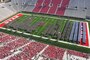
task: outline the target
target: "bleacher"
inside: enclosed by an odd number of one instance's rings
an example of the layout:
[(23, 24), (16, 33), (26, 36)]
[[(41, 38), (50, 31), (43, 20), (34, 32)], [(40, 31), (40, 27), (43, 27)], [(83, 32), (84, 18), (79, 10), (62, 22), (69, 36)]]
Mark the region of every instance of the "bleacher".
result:
[[(85, 53), (77, 52), (78, 51), (69, 50), (53, 46), (37, 42), (36, 42), (32, 40), (29, 41), (29, 39), (26, 39), (22, 37), (18, 37), (14, 36), (1, 32), (0, 33), (0, 59), (5, 60), (26, 60), (30, 59), (28, 60), (35, 59), (39, 59), (37, 60), (41, 59), (42, 56), (42, 59), (50, 59), (59, 60), (63, 60), (66, 55), (70, 54), (68, 55), (74, 55), (78, 57), (81, 57), (85, 59), (88, 59), (89, 55)], [(66, 51), (68, 53), (65, 55)]]
[[(32, 12), (42, 13), (49, 14), (57, 15), (64, 16), (64, 13), (67, 6), (69, 2), (69, 0), (56, 0), (58, 1), (54, 0), (48, 0), (50, 1), (46, 0), (40, 0), (42, 1), (38, 0), (38, 3), (37, 1), (36, 6)], [(60, 6), (59, 7), (59, 5), (60, 5)]]
[[(89, 3), (90, 1), (88, 0), (82, 0), (84, 1), (78, 0), (79, 1), (73, 0), (56, 0), (58, 1), (54, 0), (20, 0), (22, 1), (18, 0), (11, 0), (11, 2), (5, 3), (4, 6), (5, 7), (9, 9), (7, 10), (11, 12), (8, 12), (12, 14), (11, 10), (12, 11), (15, 11), (13, 12), (14, 14), (16, 10), (17, 11), (19, 12), (20, 11), (32, 12), (41, 13), (49, 14), (63, 16), (68, 16), (72, 17), (85, 18), (88, 16), (90, 16), (90, 12), (89, 14), (90, 10), (90, 6), (89, 8), (90, 4)], [(1, 20), (5, 17), (1, 16), (0, 16), (1, 17), (0, 20)], [(2, 5), (3, 6), (2, 2), (0, 5), (1, 6)]]
[(1, 21), (17, 13), (18, 12), (14, 9), (13, 9), (12, 5), (9, 5), (12, 3), (8, 3), (4, 4), (6, 3), (1, 3), (0, 6), (0, 21)]

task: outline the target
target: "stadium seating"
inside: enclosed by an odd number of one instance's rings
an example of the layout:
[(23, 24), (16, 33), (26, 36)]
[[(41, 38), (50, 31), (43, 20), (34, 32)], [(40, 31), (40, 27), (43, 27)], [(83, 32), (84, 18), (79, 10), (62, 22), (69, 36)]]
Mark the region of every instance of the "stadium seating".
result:
[[(85, 18), (87, 16), (85, 15), (89, 16), (86, 14), (90, 14), (86, 12), (89, 10), (90, 10), (88, 6), (89, 5), (90, 6), (90, 3), (88, 2), (90, 2), (89, 0), (77, 0), (79, 1), (74, 0), (70, 0), (69, 4), (66, 10), (65, 11), (64, 16), (68, 16), (75, 17)], [(87, 9), (86, 10), (86, 8), (87, 8)], [(88, 4), (88, 3), (89, 3), (89, 4)]]
[[(0, 33), (0, 39), (2, 36), (2, 40), (0, 40), (1, 41), (5, 40), (4, 39), (4, 38), (8, 38), (6, 40), (8, 41), (0, 42), (1, 43), (3, 44), (3, 43), (5, 44), (1, 46), (1, 44), (0, 45), (0, 59), (7, 60), (28, 60), (29, 59), (30, 60), (34, 58), (34, 59), (37, 58), (37, 59), (42, 56), (44, 60), (45, 59), (52, 59), (63, 60), (64, 56), (63, 58), (64, 54), (65, 56), (68, 55), (69, 54), (70, 55), (74, 55), (80, 57), (87, 58), (88, 60), (89, 55), (88, 54), (75, 51), (71, 50), (68, 50), (61, 48), (53, 46), (52, 46), (45, 44), (33, 41), (30, 41), (24, 38), (14, 36), (1, 32)], [(65, 52), (67, 52), (67, 54), (65, 55)], [(21, 52), (18, 52), (19, 51)]]
[[(31, 33), (29, 34), (35, 36), (39, 37), (37, 35), (41, 36), (43, 38), (48, 38), (53, 41), (57, 39), (58, 39), (57, 42), (61, 42), (73, 44), (76, 43), (75, 45), (81, 46), (89, 46), (89, 36), (88, 27), (89, 29), (87, 22), (78, 21), (76, 22), (72, 20), (74, 19), (68, 20), (63, 18), (57, 19), (59, 17), (51, 18), (50, 18), (46, 16), (45, 17), (40, 15), (35, 15), (34, 18), (32, 13), (31, 15), (24, 13), (20, 13), (6, 20), (6, 18), (7, 18), (19, 12), (25, 11), (26, 12), (30, 12), (46, 14), (56, 15), (61, 16), (65, 16), (74, 17), (83, 18), (90, 17), (90, 0), (77, 0), (79, 1), (75, 0), (11, 0), (11, 2), (5, 3), (0, 3), (0, 28), (2, 27), (8, 28), (12, 29), (16, 29), (14, 31), (18, 29), (19, 30), (15, 32), (22, 31), (26, 32), (21, 34)], [(81, 57), (78, 59), (75, 60), (81, 60), (80, 58), (83, 58), (86, 60), (90, 60), (90, 56), (89, 54), (76, 51), (67, 49), (54, 46), (45, 44), (43, 43), (37, 42), (29, 38), (25, 38), (12, 35), (7, 34), (2, 32), (0, 32), (0, 60), (64, 60), (65, 57), (68, 60), (72, 60), (74, 59), (69, 59), (70, 56)], [(22, 19), (18, 19), (19, 21), (23, 21), (22, 22), (14, 21), (15, 20), (23, 15)], [(31, 16), (32, 14), (32, 18)], [(5, 28), (1, 28), (3, 29)], [(82, 3), (79, 3), (80, 2)], [(3, 21), (4, 20), (6, 21)], [(46, 21), (47, 20), (49, 21)], [(42, 30), (39, 30), (40, 29)], [(34, 34), (36, 35), (33, 35)]]
[(65, 11), (68, 5), (70, 0), (61, 0), (61, 2), (56, 13), (57, 15), (64, 16)]
[(22, 10), (22, 5), (24, 2), (25, 1), (22, 2), (18, 0), (11, 0), (12, 5), (15, 10), (19, 12), (20, 11)]
[[(1, 39), (3, 40), (0, 40), (1, 41), (3, 42), (0, 42), (0, 43), (4, 43), (4, 46), (0, 47), (0, 59), (5, 58), (7, 56), (8, 56), (14, 52), (10, 51), (13, 49), (15, 49), (27, 43), (29, 41), (22, 38), (16, 38), (13, 36), (6, 36)], [(14, 41), (13, 42), (13, 40), (14, 40)], [(11, 41), (12, 41), (12, 42), (11, 43)]]
[[(77, 0), (56, 0), (58, 1), (54, 0), (20, 0), (22, 1), (18, 0), (11, 0), (11, 2), (3, 4), (0, 4), (0, 5), (4, 5), (4, 7), (6, 7), (11, 11), (19, 11), (17, 12), (21, 11), (32, 12), (41, 13), (50, 14), (62, 16), (68, 16), (75, 17), (84, 18), (88, 17), (89, 19), (90, 16), (90, 12), (89, 14), (90, 10), (90, 7), (89, 9), (90, 4), (89, 3), (90, 1), (88, 0), (84, 1), (86, 0), (80, 1), (82, 0), (75, 1)], [(2, 16), (1, 16), (2, 18), (4, 17)], [(0, 20), (2, 20), (1, 18)], [(79, 3), (80, 2), (82, 3)]]
[[(20, 0), (22, 1), (18, 0), (11, 0), (11, 2), (3, 4), (1, 2), (0, 6), (1, 4), (3, 6), (4, 4), (4, 7), (9, 8), (7, 9), (11, 12), (7, 12), (12, 14), (11, 11), (15, 11), (13, 13), (17, 12), (18, 10), (18, 12), (21, 11), (32, 12), (41, 13), (50, 14), (62, 16), (68, 16), (75, 17), (84, 18), (88, 17), (89, 19), (90, 15), (90, 12), (89, 14), (90, 10), (90, 6), (89, 8), (90, 5), (89, 3), (90, 1), (88, 0), (82, 0), (84, 1), (78, 0), (79, 1), (73, 0), (56, 0), (58, 1), (54, 0)], [(1, 20), (5, 17), (1, 16), (0, 16), (1, 17), (0, 20)], [(82, 3), (79, 3), (80, 2)]]
[[(23, 5), (23, 9), (24, 7), (23, 11), (33, 12), (31, 11), (35, 8), (37, 0), (29, 0), (28, 2)], [(21, 1), (20, 0), (20, 2), (21, 2)]]
[(59, 4), (61, 1), (59, 0), (55, 1), (57, 0), (52, 0), (51, 4), (52, 4), (51, 8), (49, 9), (48, 14), (55, 14), (56, 10), (57, 9), (59, 8), (57, 8)]
[(52, 0), (47, 1), (49, 0), (45, 0), (43, 4), (42, 3), (42, 7), (40, 11), (38, 12), (41, 13), (48, 13), (49, 9), (50, 9), (50, 5), (52, 1)]
[(37, 12), (38, 13), (41, 7), (41, 5), (43, 2), (43, 0), (38, 0), (34, 9), (33, 8), (33, 12)]
[(51, 59), (61, 59), (62, 60), (65, 50), (64, 49), (51, 46), (50, 46), (43, 52), (43, 56), (44, 55), (50, 58)]
[[(12, 7), (8, 5), (8, 2), (7, 4), (3, 3), (1, 3), (0, 6), (0, 21), (1, 21), (11, 16), (16, 13), (18, 12), (16, 11), (12, 8)], [(8, 11), (8, 12), (7, 13), (7, 11)]]
[[(59, 15), (63, 16), (67, 5), (68, 5), (69, 1), (70, 0), (56, 0), (58, 1), (54, 0), (48, 0), (50, 1), (46, 0), (40, 0), (42, 1), (39, 0), (38, 1), (34, 10), (32, 11), (35, 12), (40, 13), (51, 14), (55, 15), (53, 14), (58, 15)], [(60, 6), (59, 7), (59, 5), (60, 5)]]
[(15, 39), (15, 37), (12, 37), (8, 35), (5, 35), (0, 38), (0, 43), (5, 43), (11, 41)]
[(71, 50), (68, 50), (67, 53), (69, 54), (78, 56), (86, 58), (88, 57), (87, 54), (75, 51)]
[(87, 10), (87, 15), (90, 16), (90, 13), (89, 14), (88, 12), (90, 12), (90, 10), (88, 9), (90, 9), (89, 5), (90, 7), (90, 0), (85, 1), (86, 3)]

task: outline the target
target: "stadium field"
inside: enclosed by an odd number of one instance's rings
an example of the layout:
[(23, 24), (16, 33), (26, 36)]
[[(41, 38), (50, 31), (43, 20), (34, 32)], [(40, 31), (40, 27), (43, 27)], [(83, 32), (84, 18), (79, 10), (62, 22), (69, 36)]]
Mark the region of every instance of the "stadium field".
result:
[[(86, 37), (85, 33), (86, 35), (86, 27), (84, 26), (87, 26), (85, 21), (74, 19), (66, 18), (62, 17), (50, 16), (46, 15), (34, 14), (25, 14), (27, 13), (23, 14), (23, 16), (18, 18), (4, 26), (7, 28), (13, 29), (16, 30), (23, 32), (27, 32), (27, 33), (43, 37), (46, 37), (50, 39), (55, 39), (64, 41), (73, 43), (83, 45), (88, 46), (87, 40), (85, 39)], [(80, 31), (80, 29), (83, 33), (83, 37), (80, 37), (80, 33), (82, 35)], [(81, 30), (84, 29), (83, 31)]]
[[(18, 19), (13, 21), (12, 23), (15, 22), (13, 25), (16, 23), (17, 24), (21, 24), (25, 23), (25, 21), (28, 21), (26, 20), (31, 19), (32, 21), (29, 20), (30, 22), (26, 22), (26, 24), (28, 23), (28, 26), (32, 28), (32, 29), (36, 29), (32, 31), (33, 32), (27, 31), (29, 32), (36, 35), (42, 35), (45, 31), (46, 29), (47, 31), (47, 27), (51, 27), (57, 24), (57, 22), (61, 25), (58, 25), (62, 28), (58, 29), (60, 33), (61, 32), (62, 32), (64, 28), (65, 24), (67, 21), (62, 19), (57, 19), (59, 18), (55, 19), (57, 18), (52, 18), (40, 16), (32, 16), (34, 17), (27, 15), (23, 15), (22, 17), (18, 18)], [(10, 27), (12, 27), (11, 25)], [(38, 26), (35, 26), (36, 25)], [(31, 27), (32, 26), (34, 27)]]

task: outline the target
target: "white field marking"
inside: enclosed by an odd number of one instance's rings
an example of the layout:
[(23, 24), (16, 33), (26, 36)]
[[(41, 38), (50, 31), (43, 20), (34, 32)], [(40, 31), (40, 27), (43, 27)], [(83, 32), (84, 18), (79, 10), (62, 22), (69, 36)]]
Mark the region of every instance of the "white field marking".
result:
[(15, 32), (15, 30), (11, 30), (14, 32)]
[(7, 29), (5, 28), (1, 27), (3, 28), (0, 29)]
[[(90, 48), (90, 47), (82, 45), (72, 43), (64, 41), (58, 40), (58, 42), (64, 43), (67, 44), (79, 46), (83, 47)], [(45, 37), (42, 39), (48, 39), (52, 41), (57, 41), (56, 39), (52, 39)], [(33, 36), (35, 37), (39, 36), (37, 35), (31, 34), (31, 36), (35, 35)], [(43, 37), (42, 35), (41, 39)], [(26, 33), (29, 34), (31, 33)], [(25, 33), (24, 31), (23, 33)]]
[(33, 60), (39, 59), (37, 58), (50, 46), (48, 45), (40, 51), (37, 55), (31, 58)]
[(51, 39), (52, 41), (56, 41), (56, 39)]
[(32, 36), (37, 37), (42, 37), (37, 35), (32, 35)]
[(41, 38), (46, 39), (47, 39), (49, 38), (43, 37)]

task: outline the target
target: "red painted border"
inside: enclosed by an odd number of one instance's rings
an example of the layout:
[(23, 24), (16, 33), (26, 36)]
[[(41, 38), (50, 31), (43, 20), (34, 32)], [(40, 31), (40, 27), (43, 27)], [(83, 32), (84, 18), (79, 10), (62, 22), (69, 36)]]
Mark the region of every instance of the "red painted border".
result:
[(18, 14), (6, 20), (0, 24), (0, 28), (4, 26), (10, 22), (24, 15), (22, 13), (18, 13)]
[(86, 29), (86, 44), (84, 45), (89, 46), (89, 45), (88, 39), (89, 41), (88, 37), (89, 39), (88, 35), (89, 31), (88, 33), (88, 28), (87, 23), (85, 23)]

